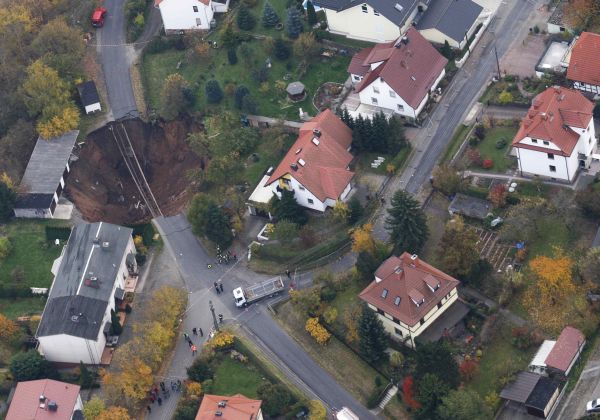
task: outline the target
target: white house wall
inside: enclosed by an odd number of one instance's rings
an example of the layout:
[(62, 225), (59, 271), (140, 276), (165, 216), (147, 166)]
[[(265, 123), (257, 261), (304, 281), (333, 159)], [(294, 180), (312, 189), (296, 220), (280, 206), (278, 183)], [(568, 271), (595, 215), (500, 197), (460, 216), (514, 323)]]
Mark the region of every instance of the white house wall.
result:
[(86, 115), (97, 111), (101, 111), (101, 105), (99, 102), (97, 103), (85, 106)]
[[(214, 13), (211, 4), (205, 5), (199, 1), (195, 0), (163, 0), (159, 5), (160, 10), (165, 30), (167, 33), (176, 31), (201, 29), (206, 30), (210, 28), (210, 22), (213, 18)], [(197, 12), (194, 11), (194, 7), (197, 7)]]
[[(299, 183), (296, 179), (292, 177), (289, 185), (291, 189), (295, 194), (294, 196), (299, 205), (318, 211), (324, 212), (327, 207), (325, 203), (321, 201), (313, 194), (307, 189)], [(281, 197), (281, 193), (277, 191), (278, 181), (276, 181), (271, 184), (274, 193), (279, 197)], [(311, 200), (314, 202), (311, 203), (307, 200)]]
[[(415, 326), (410, 326), (400, 321), (397, 323), (393, 321), (393, 317), (387, 313), (384, 315), (377, 313), (378, 317), (382, 320), (384, 327), (393, 339), (399, 341), (412, 348), (415, 348), (415, 339), (420, 335), (458, 299), (457, 289), (455, 287), (448, 295), (443, 297), (441, 301), (442, 307), (438, 308), (436, 304), (423, 318), (424, 322), (422, 326), (419, 321)], [(370, 304), (368, 305), (372, 310), (377, 311), (377, 308)], [(396, 331), (396, 329), (400, 330), (403, 334), (399, 335)]]
[[(416, 118), (419, 114), (385, 82), (380, 78), (378, 78), (362, 90), (359, 94), (360, 102), (364, 104), (389, 109), (395, 112), (396, 114), (410, 118)], [(424, 99), (426, 103), (427, 94)], [(372, 101), (375, 97), (376, 102)]]
[(330, 32), (343, 35), (349, 38), (381, 43), (393, 41), (399, 38), (401, 32), (400, 28), (382, 15), (375, 15), (374, 10), (371, 6), (367, 5), (367, 13), (362, 12), (362, 4), (358, 4), (348, 9), (338, 12), (329, 9), (325, 9), (328, 26)]
[[(569, 157), (554, 155), (554, 159), (549, 159), (546, 152), (542, 152), (521, 148), (517, 149), (519, 169), (523, 174), (530, 175), (536, 175), (570, 182), (576, 175), (578, 168), (578, 164), (577, 153), (575, 152)], [(550, 171), (550, 164), (556, 168), (555, 172)]]
[[(101, 329), (97, 340), (89, 340), (64, 334), (49, 336), (38, 337), (39, 343), (38, 351), (48, 360), (52, 362), (63, 363), (72, 363), (77, 364), (81, 361), (86, 364), (100, 364), (102, 353), (106, 342)], [(86, 344), (86, 341), (89, 345), (89, 350)], [(91, 352), (93, 360), (90, 355)]]

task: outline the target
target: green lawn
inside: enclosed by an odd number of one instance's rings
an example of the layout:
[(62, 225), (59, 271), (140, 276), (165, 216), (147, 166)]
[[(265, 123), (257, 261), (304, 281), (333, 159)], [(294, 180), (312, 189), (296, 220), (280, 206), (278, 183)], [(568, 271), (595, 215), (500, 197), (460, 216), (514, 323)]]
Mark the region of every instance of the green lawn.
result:
[(6, 225), (5, 232), (10, 238), (13, 248), (12, 253), (4, 260), (0, 264), (0, 283), (6, 284), (12, 282), (11, 272), (17, 267), (21, 267), (24, 272), (24, 279), (21, 283), (28, 286), (37, 287), (50, 287), (53, 277), (51, 271), (52, 263), (61, 254), (62, 246), (57, 246), (50, 244), (46, 241), (44, 227), (51, 222), (47, 222), (17, 220)]
[(526, 351), (520, 350), (511, 344), (511, 326), (507, 324), (501, 324), (498, 328), (490, 343), (483, 350), (483, 354), (479, 365), (479, 369), (477, 373), (467, 386), (478, 393), (482, 398), (494, 391), (499, 393), (502, 387), (501, 378), (509, 374), (526, 368), (528, 363), (535, 352), (537, 348), (532, 348)]
[[(238, 63), (232, 66), (228, 62), (226, 48), (211, 49), (206, 57), (195, 63), (188, 63), (185, 59), (185, 51), (170, 50), (162, 53), (145, 55), (142, 68), (144, 82), (150, 108), (159, 108), (160, 95), (165, 78), (171, 73), (180, 73), (189, 83), (197, 97), (195, 109), (199, 111), (217, 112), (234, 109), (233, 95), (225, 93), (223, 100), (218, 104), (207, 104), (205, 92), (205, 82), (211, 79), (217, 79), (224, 91), (244, 84), (258, 104), (258, 114), (278, 118), (299, 120), (299, 107), (313, 116), (317, 112), (312, 103), (313, 96), (320, 85), (326, 82), (344, 83), (348, 76), (346, 69), (351, 58), (346, 56), (324, 57), (320, 56), (309, 60), (309, 65), (303, 75), (299, 67), (299, 61), (292, 57), (285, 61), (280, 61), (269, 55), (262, 40), (253, 40), (243, 44), (249, 48), (246, 57), (241, 46), (237, 48)], [(306, 99), (298, 103), (293, 103), (287, 99), (286, 92), (276, 86), (276, 81), (284, 88), (288, 83), (298, 79), (304, 83), (307, 93)], [(252, 75), (254, 70), (263, 66), (269, 56), (273, 65), (268, 71), (268, 80), (262, 84), (257, 82)], [(288, 80), (284, 80), (285, 75), (289, 76)], [(181, 62), (178, 70), (176, 66)]]
[(573, 238), (573, 232), (570, 232), (566, 224), (556, 216), (549, 216), (540, 220), (540, 237), (530, 244), (528, 254), (530, 259), (536, 256), (541, 255), (552, 256), (554, 252), (554, 247), (559, 247), (566, 250), (570, 249), (570, 244), (574, 242), (577, 238)]
[(466, 125), (460, 124), (454, 133), (452, 138), (447, 147), (441, 159), (440, 158), (440, 163), (449, 163), (459, 149), (467, 134), (471, 127)]
[(46, 297), (33, 297), (29, 298), (0, 298), (0, 312), (11, 319), (16, 319), (20, 316), (28, 316), (42, 313), (46, 302)]
[(261, 142), (255, 151), (258, 158), (255, 162), (249, 159), (244, 173), (243, 178), (249, 185), (252, 190), (260, 180), (264, 172), (270, 167), (276, 167), (287, 151), (296, 140), (296, 136), (289, 134), (284, 134), (280, 137), (274, 132), (267, 130), (260, 137)]
[[(493, 159), (493, 168), (483, 170), (487, 170), (500, 173), (504, 173), (510, 168), (514, 166), (516, 162), (514, 158), (507, 155), (511, 143), (518, 129), (517, 127), (509, 127), (497, 126), (487, 130), (484, 138), (475, 148), (480, 152), (482, 160), (489, 159)], [(506, 145), (499, 150), (496, 146), (496, 142), (502, 139), (506, 140)]]
[(257, 389), (265, 380), (261, 373), (253, 366), (249, 364), (244, 364), (225, 356), (217, 368), (214, 375), (214, 381), (211, 393), (219, 395), (231, 395), (241, 393), (250, 398), (257, 398)]

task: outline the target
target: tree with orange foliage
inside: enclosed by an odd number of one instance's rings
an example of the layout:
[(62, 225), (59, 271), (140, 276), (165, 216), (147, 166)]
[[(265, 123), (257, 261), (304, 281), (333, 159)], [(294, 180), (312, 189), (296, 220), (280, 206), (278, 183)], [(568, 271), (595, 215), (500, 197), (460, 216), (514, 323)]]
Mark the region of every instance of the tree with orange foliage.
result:
[(125, 408), (116, 406), (109, 407), (98, 415), (95, 420), (132, 420), (128, 412)]
[(319, 322), (319, 318), (313, 317), (308, 319), (305, 326), (306, 331), (310, 333), (313, 338), (321, 345), (325, 345), (330, 339), (331, 335)]
[(488, 198), (495, 208), (500, 208), (506, 206), (507, 189), (504, 184), (495, 184), (491, 190), (488, 196)]
[(597, 0), (571, 0), (565, 3), (564, 12), (565, 20), (572, 26), (578, 29), (585, 29), (598, 23), (600, 19), (600, 2)]
[(573, 293), (575, 287), (572, 278), (574, 262), (570, 257), (566, 256), (561, 249), (556, 248), (555, 253), (553, 258), (541, 255), (535, 258), (530, 262), (529, 266), (532, 271), (538, 278), (537, 287), (540, 292), (541, 298), (545, 300), (545, 303), (554, 302), (564, 296)]
[(9, 319), (4, 315), (0, 313), (0, 341), (7, 342), (14, 340), (19, 332), (19, 326), (13, 321)]

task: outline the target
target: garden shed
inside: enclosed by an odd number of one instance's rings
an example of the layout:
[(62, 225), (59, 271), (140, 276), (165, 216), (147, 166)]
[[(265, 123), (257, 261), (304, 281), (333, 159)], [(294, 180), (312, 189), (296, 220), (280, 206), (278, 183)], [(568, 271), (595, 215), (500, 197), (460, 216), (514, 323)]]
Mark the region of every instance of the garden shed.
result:
[(451, 215), (458, 214), (477, 219), (485, 219), (490, 212), (492, 207), (489, 201), (473, 197), (458, 193), (455, 196), (447, 209)]
[(303, 101), (306, 96), (306, 92), (304, 84), (299, 81), (295, 81), (287, 85), (286, 91), (290, 100), (295, 101)]

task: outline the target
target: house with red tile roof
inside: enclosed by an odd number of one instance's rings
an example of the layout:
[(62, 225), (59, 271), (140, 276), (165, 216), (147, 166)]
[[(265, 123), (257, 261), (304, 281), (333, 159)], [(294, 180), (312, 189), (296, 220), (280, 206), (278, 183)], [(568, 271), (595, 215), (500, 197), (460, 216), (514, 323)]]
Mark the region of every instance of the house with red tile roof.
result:
[(570, 372), (580, 355), (586, 342), (584, 334), (576, 328), (567, 325), (562, 331), (545, 360), (546, 370), (559, 373), (567, 376)]
[(600, 94), (600, 35), (588, 32), (582, 32), (572, 48), (571, 55), (567, 72), (567, 78), (573, 82), (575, 89), (596, 94)]
[(224, 396), (205, 394), (202, 401), (195, 419), (198, 420), (212, 420), (216, 419), (227, 420), (263, 420), (261, 408), (262, 401), (248, 398), (241, 394), (237, 394), (232, 396)]
[(9, 403), (8, 411), (6, 416), (6, 420), (60, 420), (83, 419), (82, 411), (83, 405), (79, 392), (81, 386), (49, 379), (40, 379), (31, 381), (19, 382)]
[[(355, 90), (358, 94), (361, 104), (368, 108), (376, 107), (387, 115), (397, 114), (401, 117), (416, 119), (424, 107), (431, 94), (435, 90), (445, 74), (445, 67), (448, 61), (414, 28), (410, 28), (404, 35), (396, 41), (376, 45), (371, 48), (364, 49), (355, 54), (348, 68)], [(347, 110), (352, 114), (352, 110)]]
[(415, 348), (417, 338), (422, 341), (436, 341), (450, 331), (468, 312), (468, 308), (458, 297), (457, 289), (459, 281), (422, 260), (416, 255), (411, 255), (406, 252), (399, 256), (392, 256), (382, 263), (375, 273), (375, 280), (358, 295), (377, 315), (392, 338), (411, 348)]
[(589, 168), (592, 160), (600, 158), (596, 153), (597, 147), (592, 110), (594, 105), (578, 91), (557, 86), (547, 89), (535, 97), (512, 142), (513, 154), (518, 158), (520, 175), (533, 175), (572, 183), (581, 168)]
[(155, 0), (154, 6), (160, 10), (164, 27), (166, 34), (177, 34), (182, 31), (203, 30), (210, 30), (213, 19), (214, 13), (222, 13), (227, 12), (229, 4), (229, 0), (225, 4), (214, 2), (211, 0)]
[(329, 108), (302, 125), (300, 129), (298, 138), (277, 167), (267, 179), (264, 186), (270, 188), (273, 194), (280, 196), (283, 189), (294, 191), (296, 200), (301, 205), (307, 208), (323, 212), (328, 207), (333, 207), (337, 200), (343, 200), (347, 199), (352, 188), (353, 172), (348, 169), (353, 157), (350, 151), (352, 140), (352, 131)]

